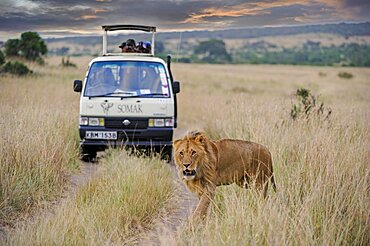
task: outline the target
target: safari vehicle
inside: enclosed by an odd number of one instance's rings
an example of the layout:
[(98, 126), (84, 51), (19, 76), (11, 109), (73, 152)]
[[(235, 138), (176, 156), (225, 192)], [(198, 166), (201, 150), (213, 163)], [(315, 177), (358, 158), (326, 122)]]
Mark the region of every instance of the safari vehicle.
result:
[[(80, 112), (79, 127), (81, 154), (82, 160), (90, 160), (96, 157), (97, 151), (103, 150), (110, 146), (114, 147), (121, 146), (134, 146), (140, 148), (149, 148), (167, 155), (168, 159), (172, 159), (173, 132), (177, 125), (177, 105), (176, 94), (180, 92), (180, 83), (174, 80), (171, 71), (171, 59), (169, 55), (166, 62), (159, 58), (155, 57), (155, 37), (156, 27), (132, 25), (108, 25), (103, 27), (103, 49), (102, 56), (93, 59), (89, 64), (85, 80), (74, 80), (74, 91), (80, 93)], [(129, 30), (149, 32), (152, 36), (150, 53), (107, 53), (107, 47), (108, 31)]]

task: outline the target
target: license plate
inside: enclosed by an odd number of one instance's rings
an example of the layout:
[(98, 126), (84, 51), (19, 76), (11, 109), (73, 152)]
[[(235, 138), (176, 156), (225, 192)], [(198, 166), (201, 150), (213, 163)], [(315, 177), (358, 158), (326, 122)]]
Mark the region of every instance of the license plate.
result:
[(85, 139), (99, 139), (112, 140), (116, 140), (117, 138), (117, 132), (113, 131), (86, 131)]

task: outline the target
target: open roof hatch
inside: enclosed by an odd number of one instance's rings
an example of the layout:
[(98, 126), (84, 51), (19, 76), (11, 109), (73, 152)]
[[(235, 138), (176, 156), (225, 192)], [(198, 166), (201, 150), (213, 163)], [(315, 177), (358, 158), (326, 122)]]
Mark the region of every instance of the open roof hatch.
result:
[[(103, 49), (102, 54), (103, 56), (116, 55), (125, 55), (144, 56), (154, 56), (155, 44), (155, 37), (156, 27), (152, 26), (132, 25), (104, 25), (103, 27), (102, 25), (103, 33)], [(139, 31), (150, 32), (152, 33), (151, 48), (151, 53), (108, 53), (107, 51), (108, 31), (118, 31), (121, 30), (130, 30)]]

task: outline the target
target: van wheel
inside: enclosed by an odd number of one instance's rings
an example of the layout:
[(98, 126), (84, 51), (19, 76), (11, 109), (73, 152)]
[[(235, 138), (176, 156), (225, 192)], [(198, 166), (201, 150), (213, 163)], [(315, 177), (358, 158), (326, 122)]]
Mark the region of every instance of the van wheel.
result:
[(89, 147), (82, 147), (81, 150), (81, 160), (87, 162), (92, 162), (96, 160), (97, 152), (95, 148)]
[(172, 161), (173, 157), (173, 148), (172, 146), (168, 146), (164, 148), (163, 147), (161, 158), (162, 156), (162, 159), (166, 161), (168, 163), (170, 163)]

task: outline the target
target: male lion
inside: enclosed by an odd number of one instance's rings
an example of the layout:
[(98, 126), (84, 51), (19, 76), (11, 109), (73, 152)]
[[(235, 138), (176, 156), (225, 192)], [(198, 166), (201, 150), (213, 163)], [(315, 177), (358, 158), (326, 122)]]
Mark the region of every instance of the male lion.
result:
[(247, 141), (240, 140), (224, 139), (217, 141), (210, 141), (203, 132), (190, 132), (182, 139), (177, 139), (174, 143), (175, 162), (177, 166), (179, 176), (189, 190), (197, 194), (200, 200), (198, 205), (194, 212), (194, 217), (201, 217), (205, 216), (210, 202), (215, 193), (216, 186), (225, 185), (235, 183), (244, 188), (248, 188), (249, 182), (255, 182), (256, 187), (263, 192), (263, 196), (266, 197), (268, 186), (268, 180), (270, 179), (274, 190), (276, 191), (276, 186), (274, 181), (271, 154), (267, 148), (259, 144)]

